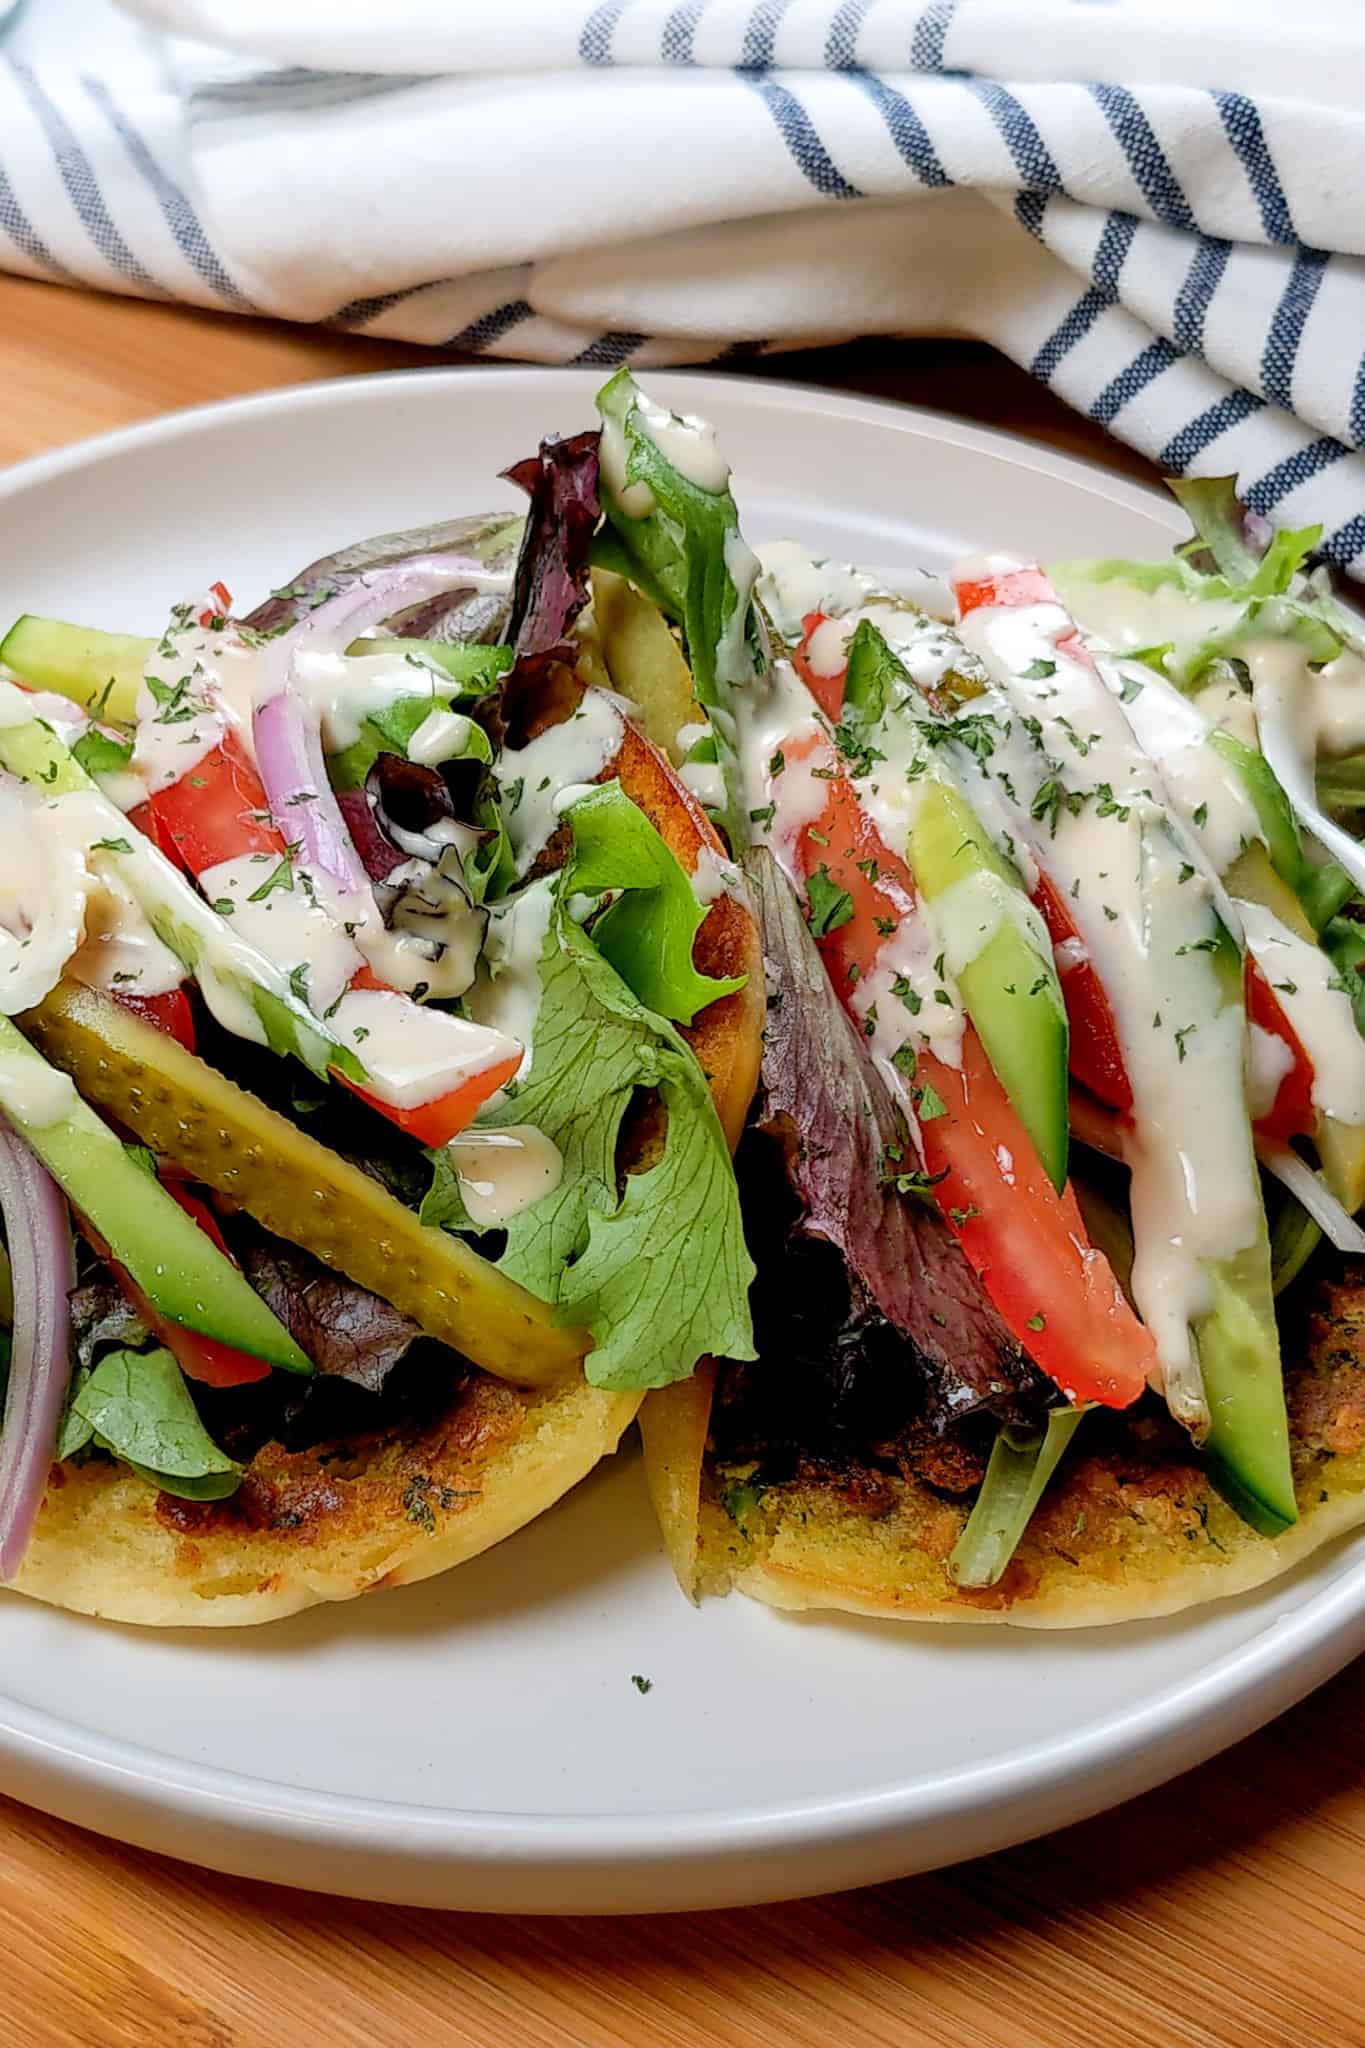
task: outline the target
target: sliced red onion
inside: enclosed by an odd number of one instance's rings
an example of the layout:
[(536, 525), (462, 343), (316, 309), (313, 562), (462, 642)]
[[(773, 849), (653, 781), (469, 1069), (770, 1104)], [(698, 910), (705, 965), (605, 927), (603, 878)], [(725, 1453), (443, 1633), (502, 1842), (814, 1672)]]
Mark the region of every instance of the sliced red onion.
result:
[(301, 647), (326, 643), (340, 651), (355, 638), (399, 612), (441, 596), (468, 581), (470, 558), (465, 553), (419, 555), (360, 575), (335, 594), (313, 605), (262, 649), (268, 664), (282, 682)]
[(344, 895), (355, 895), (368, 887), (366, 875), (327, 777), (318, 721), (307, 714), (295, 690), (289, 684), (254, 710), (253, 733), (257, 764), (275, 822), (288, 840), (301, 842), (304, 867), (327, 876)]
[(1291, 1148), (1264, 1142), (1257, 1144), (1257, 1153), (1262, 1165), (1285, 1186), (1317, 1224), (1336, 1249), (1358, 1256), (1365, 1252), (1365, 1233), (1331, 1192), (1318, 1174)]
[(9, 1381), (0, 1436), (0, 1581), (12, 1581), (22, 1564), (45, 1493), (70, 1371), (70, 1293), (76, 1279), (69, 1213), (60, 1190), (13, 1129), (0, 1118), (0, 1199), (12, 1268), (15, 1322)]

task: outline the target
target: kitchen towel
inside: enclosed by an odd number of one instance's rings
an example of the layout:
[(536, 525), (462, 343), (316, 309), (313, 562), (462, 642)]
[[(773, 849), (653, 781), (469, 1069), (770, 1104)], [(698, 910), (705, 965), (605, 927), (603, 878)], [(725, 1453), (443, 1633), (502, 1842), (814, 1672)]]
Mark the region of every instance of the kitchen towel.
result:
[(959, 333), (992, 342), (1083, 412), (1175, 473), (1238, 473), (1253, 509), (1290, 524), (1322, 521), (1329, 555), (1365, 576), (1365, 8), (1346, 0), (881, 0), (124, 0), (33, 0), (0, 45), (0, 264), (29, 274), (516, 358), (601, 365), (705, 362), (871, 334)]

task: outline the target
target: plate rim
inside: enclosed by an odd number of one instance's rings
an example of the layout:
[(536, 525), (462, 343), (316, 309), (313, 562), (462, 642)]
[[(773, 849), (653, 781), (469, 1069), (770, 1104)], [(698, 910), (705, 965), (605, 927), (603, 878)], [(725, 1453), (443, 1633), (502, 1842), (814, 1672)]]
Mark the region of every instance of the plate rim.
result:
[[(100, 1827), (157, 1848), (156, 1828), (129, 1824), (129, 1812), (361, 1858), (416, 1858), (446, 1869), (501, 1865), (517, 1870), (641, 1871), (667, 1861), (695, 1870), (828, 1848), (889, 1848), (864, 1881), (904, 1870), (909, 1839), (957, 1820), (970, 1840), (963, 1854), (977, 1854), (1102, 1809), (1209, 1757), (1290, 1706), (1365, 1647), (1365, 1561), (1349, 1562), (1301, 1605), (1205, 1666), (1085, 1728), (922, 1780), (765, 1804), (573, 1814), (507, 1812), (369, 1799), (316, 1786), (294, 1786), (168, 1755), (16, 1701), (0, 1687), (0, 1752), (12, 1790), (58, 1811), (82, 1790), (106, 1797), (123, 1817)], [(1016, 433), (897, 401), (793, 381), (694, 370), (651, 372), (651, 384), (676, 402), (704, 405), (706, 393), (771, 414), (816, 413), (969, 450), (1130, 506), (1178, 533), (1182, 516), (1156, 488)], [(446, 389), (463, 384), (590, 395), (603, 373), (590, 367), (435, 365), (311, 380), (178, 409), (26, 458), (0, 472), (0, 503), (64, 474), (213, 428), (289, 411), (379, 401), (396, 385)], [(773, 1886), (770, 1874), (727, 1891), (735, 1900), (792, 1895), (806, 1879)], [(278, 1872), (283, 1882), (326, 1884), (326, 1878)], [(36, 1772), (38, 1785), (13, 1782), (13, 1767)], [(817, 1871), (805, 1888), (826, 1889), (827, 1876)], [(171, 1852), (193, 1856), (194, 1848), (177, 1841)], [(951, 1855), (937, 1849), (916, 1866)]]

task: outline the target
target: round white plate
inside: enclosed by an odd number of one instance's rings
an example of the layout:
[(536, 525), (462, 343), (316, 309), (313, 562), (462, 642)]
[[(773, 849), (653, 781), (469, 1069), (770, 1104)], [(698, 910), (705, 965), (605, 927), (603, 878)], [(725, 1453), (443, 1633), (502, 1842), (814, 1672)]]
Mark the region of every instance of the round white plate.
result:
[[(0, 1595), (0, 1789), (122, 1839), (238, 1873), (388, 1900), (494, 1910), (637, 1910), (731, 1904), (866, 1883), (987, 1851), (1095, 1812), (1196, 1763), (1285, 1708), (1365, 1646), (1365, 1542), (1346, 1542), (1264, 1593), (1164, 1623), (1067, 1634), (784, 1617), (736, 1597), (693, 1611), (676, 1591), (652, 1525), (637, 1455), (629, 1449), (553, 1512), (493, 1553), (438, 1581), (254, 1631), (154, 1633), (101, 1625)], [(172, 602), (221, 576), (245, 603), (339, 543), (517, 497), (496, 475), (546, 434), (591, 423), (595, 372), (479, 369), (395, 375), (318, 385), (183, 414), (27, 464), (0, 480), (0, 618), (30, 609), (136, 631), (157, 628)], [(659, 374), (650, 389), (717, 422), (751, 538), (791, 535), (870, 564), (929, 564), (982, 546), (1033, 554), (1165, 552), (1182, 521), (1162, 498), (1072, 460), (922, 412), (761, 381)]]

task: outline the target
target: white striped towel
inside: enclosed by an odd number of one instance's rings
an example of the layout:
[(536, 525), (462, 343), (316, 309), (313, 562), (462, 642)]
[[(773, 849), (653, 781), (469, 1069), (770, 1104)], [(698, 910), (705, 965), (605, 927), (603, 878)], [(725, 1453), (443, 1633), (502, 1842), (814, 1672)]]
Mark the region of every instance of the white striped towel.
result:
[(1071, 403), (1174, 472), (1239, 472), (1253, 508), (1293, 524), (1322, 521), (1333, 558), (1365, 576), (1365, 6), (1350, 0), (866, 0), (286, 0), (51, 0), (32, 0), (0, 50), (0, 263), (30, 274), (541, 361), (679, 363), (876, 334), (961, 333), (993, 342)]

